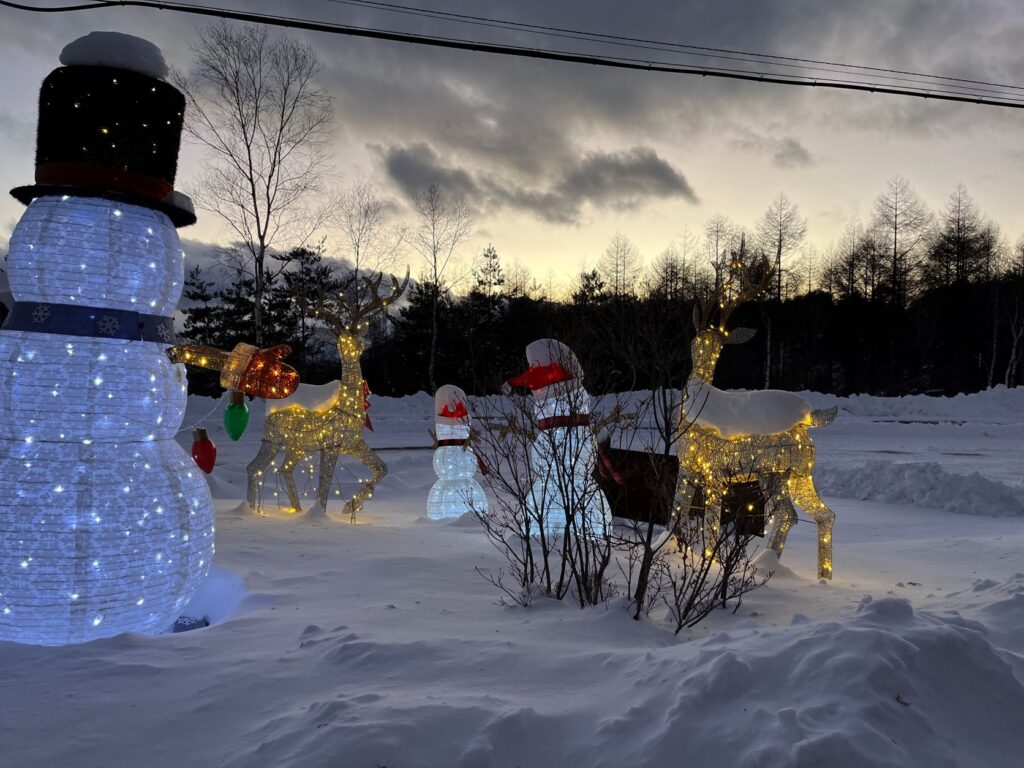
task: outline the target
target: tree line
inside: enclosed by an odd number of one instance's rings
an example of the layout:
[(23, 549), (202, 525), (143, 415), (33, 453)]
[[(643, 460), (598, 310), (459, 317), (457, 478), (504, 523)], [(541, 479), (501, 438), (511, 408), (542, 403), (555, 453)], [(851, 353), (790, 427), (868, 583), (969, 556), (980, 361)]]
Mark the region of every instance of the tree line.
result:
[[(1011, 248), (960, 185), (937, 215), (928, 211), (905, 180), (896, 176), (877, 199), (871, 222), (850, 221), (840, 241), (809, 261), (800, 250), (807, 224), (788, 197), (779, 194), (755, 226), (744, 230), (718, 214), (708, 219), (701, 237), (685, 234), (644, 266), (638, 247), (623, 234), (612, 237), (598, 263), (561, 288), (535, 279), (522, 265), (508, 265), (490, 244), (463, 270), (456, 256), (473, 224), (466, 205), (432, 186), (416, 201), (416, 219), (403, 229), (389, 222), (374, 188), (363, 183), (346, 194), (336, 215), (345, 235), (339, 254), (328, 254), (323, 243), (268, 257), (264, 275), (263, 325), (266, 343), (290, 343), (303, 380), (317, 382), (338, 378), (332, 341), (306, 309), (317, 292), (340, 290), (358, 273), (414, 261), (420, 270), (404, 301), (372, 329), (373, 344), (363, 359), (364, 374), (375, 393), (400, 396), (452, 382), (475, 394), (495, 392), (503, 379), (522, 368), (524, 346), (538, 337), (557, 337), (576, 349), (594, 393), (681, 384), (688, 373), (693, 306), (719, 289), (731, 263), (758, 259), (775, 266), (771, 290), (735, 313), (735, 323), (757, 329), (755, 340), (729, 349), (719, 365), (717, 383), (723, 387), (805, 389), (842, 394), (950, 394), (1021, 383), (1024, 364), (1024, 239)], [(254, 282), (240, 260), (227, 258), (228, 279), (220, 287), (197, 269), (187, 277), (184, 333), (190, 340), (224, 346), (253, 337)], [(202, 391), (213, 384), (198, 377), (193, 386)]]

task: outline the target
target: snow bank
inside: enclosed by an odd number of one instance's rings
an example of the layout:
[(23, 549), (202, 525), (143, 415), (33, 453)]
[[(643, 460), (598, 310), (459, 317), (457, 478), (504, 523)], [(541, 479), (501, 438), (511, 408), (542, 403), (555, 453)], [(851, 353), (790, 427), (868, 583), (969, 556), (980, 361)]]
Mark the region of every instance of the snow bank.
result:
[(65, 65), (85, 65), (115, 67), (134, 71), (160, 79), (166, 78), (169, 70), (161, 51), (156, 45), (145, 39), (117, 32), (105, 31), (94, 31), (67, 44), (60, 53), (60, 62)]
[[(961, 394), (949, 397), (939, 397), (924, 395), (912, 395), (896, 397), (884, 397), (869, 395), (854, 395), (838, 399), (842, 414), (883, 421), (938, 423), (959, 422), (984, 423), (1024, 423), (1024, 388), (1011, 388), (1000, 385), (988, 390), (967, 395)], [(828, 407), (836, 403), (837, 397), (820, 393), (804, 392), (804, 396), (817, 408)]]
[(1024, 492), (975, 473), (961, 475), (949, 473), (936, 462), (904, 463), (873, 461), (857, 469), (820, 469), (816, 476), (816, 484), (824, 494), (848, 498), (921, 506), (974, 515), (1024, 515)]

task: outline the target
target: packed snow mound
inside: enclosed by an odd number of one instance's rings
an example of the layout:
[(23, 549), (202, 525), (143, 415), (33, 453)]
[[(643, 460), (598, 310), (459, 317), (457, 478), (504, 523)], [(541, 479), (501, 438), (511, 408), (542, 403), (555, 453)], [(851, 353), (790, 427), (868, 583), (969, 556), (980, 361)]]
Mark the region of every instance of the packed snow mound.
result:
[(725, 437), (732, 437), (743, 434), (770, 434), (787, 431), (807, 418), (812, 409), (807, 400), (797, 393), (777, 390), (747, 391), (725, 391), (708, 384), (691, 385), (687, 386), (687, 410), (689, 417), (702, 426), (715, 428)]
[(906, 463), (895, 463), (884, 461), (872, 461), (860, 468), (819, 470), (815, 478), (819, 490), (826, 494), (841, 497), (935, 508), (963, 514), (1000, 516), (1009, 515), (1024, 515), (1024, 492), (978, 474), (961, 475), (949, 473), (936, 462)]
[(65, 65), (82, 65), (114, 67), (133, 71), (163, 80), (167, 76), (169, 69), (159, 48), (150, 41), (134, 36), (112, 31), (95, 31), (73, 41), (65, 46), (60, 55), (60, 62)]

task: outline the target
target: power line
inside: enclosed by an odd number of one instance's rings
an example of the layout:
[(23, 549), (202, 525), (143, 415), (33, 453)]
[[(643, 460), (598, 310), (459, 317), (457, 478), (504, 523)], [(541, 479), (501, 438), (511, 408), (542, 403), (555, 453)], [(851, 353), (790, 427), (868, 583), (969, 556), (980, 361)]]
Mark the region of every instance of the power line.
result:
[(96, 0), (88, 4), (56, 7), (36, 7), (4, 0), (0, 0), (0, 5), (26, 11), (52, 13), (127, 6), (169, 11), (334, 34), (407, 43), (439, 48), (479, 52), (524, 58), (585, 64), (621, 69), (702, 76), (765, 83), (869, 92), (1019, 109), (1024, 108), (1024, 99), (1006, 94), (997, 99), (981, 95), (976, 92), (934, 88), (903, 88), (863, 81), (793, 75), (785, 75), (721, 67), (684, 66), (670, 62), (598, 55), (548, 49), (489, 43), (457, 38), (404, 33), (391, 30), (347, 25), (279, 15), (246, 12), (185, 3), (142, 0)]
[[(371, 8), (409, 15), (431, 18), (452, 20), (474, 25), (505, 29), (515, 29), (571, 39), (584, 39), (653, 50), (672, 50), (708, 52), (704, 54), (691, 53), (687, 55), (705, 55), (711, 58), (719, 58), (763, 64), (819, 69), (823, 66), (841, 69), (823, 69), (822, 71), (845, 73), (844, 68), (923, 78), (986, 86), (1003, 89), (1024, 90), (1024, 86), (1005, 84), (904, 70), (852, 64), (816, 59), (811, 59), (679, 43), (594, 32), (568, 28), (484, 17), (430, 9), (425, 9), (378, 0), (324, 0), (332, 3)], [(790, 64), (774, 64), (764, 59), (794, 63)], [(916, 79), (908, 82), (923, 82)], [(887, 78), (901, 80), (905, 78)]]

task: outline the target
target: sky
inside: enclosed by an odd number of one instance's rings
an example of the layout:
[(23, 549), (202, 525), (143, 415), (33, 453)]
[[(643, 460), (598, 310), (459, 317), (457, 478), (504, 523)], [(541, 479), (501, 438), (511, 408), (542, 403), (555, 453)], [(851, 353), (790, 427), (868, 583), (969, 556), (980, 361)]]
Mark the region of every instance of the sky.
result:
[[(838, 239), (851, 216), (869, 218), (874, 200), (895, 173), (906, 177), (930, 206), (939, 209), (957, 183), (964, 183), (980, 207), (1012, 241), (1024, 232), (1021, 210), (1024, 111), (885, 95), (780, 86), (519, 59), (314, 33), (289, 32), (313, 45), (323, 65), (320, 81), (334, 99), (332, 184), (345, 185), (371, 179), (402, 216), (412, 195), (433, 181), (468, 199), (475, 213), (474, 235), (462, 252), (467, 261), (491, 242), (505, 261), (525, 264), (542, 282), (550, 272), (558, 282), (597, 262), (613, 234), (623, 233), (637, 244), (647, 263), (684, 232), (700, 233), (707, 218), (720, 213), (750, 228), (777, 194), (784, 191), (808, 219), (807, 241), (821, 251)], [(768, 0), (754, 3), (729, 0), (624, 2), (609, 0), (472, 2), (468, 0), (396, 0), (407, 5), (633, 37), (903, 69), (1003, 83), (1024, 83), (1024, 6), (1012, 0)], [(90, 30), (115, 30), (146, 37), (160, 46), (172, 66), (188, 70), (195, 31), (208, 19), (123, 7), (43, 16), (0, 7), (0, 180), (9, 188), (32, 181), (38, 86), (67, 42)], [(218, 5), (368, 26), (576, 50), (610, 52), (590, 44), (454, 24), (327, 0), (222, 2)], [(181, 233), (194, 253), (230, 239), (228, 231), (211, 214), (200, 213), (199, 223)], [(178, 186), (185, 186), (203, 163), (200, 148), (186, 144), (179, 163)], [(0, 243), (6, 239), (22, 208), (7, 196), (0, 201)], [(619, 55), (661, 56), (641, 49)], [(328, 250), (339, 237), (326, 230)]]

